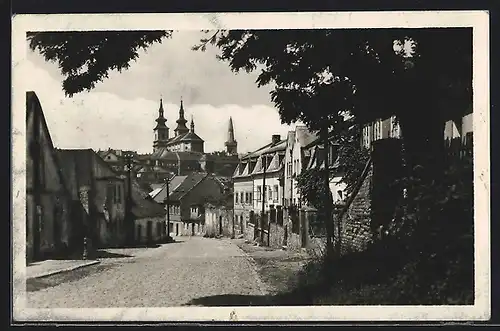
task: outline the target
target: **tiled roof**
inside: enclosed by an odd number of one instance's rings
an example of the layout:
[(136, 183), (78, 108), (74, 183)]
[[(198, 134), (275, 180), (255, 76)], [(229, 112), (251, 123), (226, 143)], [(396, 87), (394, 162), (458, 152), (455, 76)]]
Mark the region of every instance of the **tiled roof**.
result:
[(158, 217), (165, 216), (166, 212), (162, 205), (161, 205), (156, 202), (150, 197), (148, 193), (141, 189), (140, 185), (134, 180), (132, 182), (132, 195), (133, 205), (131, 209), (132, 213), (137, 218), (141, 218)]
[(204, 179), (206, 178), (208, 174), (206, 173), (196, 172), (192, 172), (194, 173), (189, 174), (182, 182), (172, 193), (169, 198), (173, 201), (177, 201), (179, 200), (186, 194), (190, 191)]
[(263, 153), (264, 150), (273, 145), (272, 143), (269, 143), (258, 149), (252, 152), (250, 152), (246, 154), (242, 157), (242, 159), (246, 159), (259, 156)]
[[(158, 184), (162, 186), (157, 190), (156, 191), (155, 189), (156, 193), (151, 195), (154, 200), (158, 203), (163, 203), (167, 196), (166, 184)], [(172, 196), (172, 194), (177, 187), (188, 177), (186, 176), (175, 176), (170, 180), (169, 189), (170, 196)]]
[(275, 154), (268, 167), (266, 171), (269, 172), (277, 171), (280, 170), (283, 165), (282, 159), (281, 161), (280, 159), (280, 155), (276, 154)]

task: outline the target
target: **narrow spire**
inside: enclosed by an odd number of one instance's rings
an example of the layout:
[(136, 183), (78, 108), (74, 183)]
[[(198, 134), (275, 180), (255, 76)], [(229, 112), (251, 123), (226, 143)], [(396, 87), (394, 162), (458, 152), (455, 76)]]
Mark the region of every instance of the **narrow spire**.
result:
[(163, 107), (162, 98), (160, 98), (160, 102), (159, 113), (159, 117), (163, 117), (164, 115), (164, 111)]
[(232, 118), (230, 115), (228, 127), (228, 132), (227, 141), (230, 142), (234, 142), (234, 131)]
[(194, 122), (193, 115), (191, 115), (190, 129), (191, 129), (190, 131), (194, 133)]
[(181, 97), (181, 100), (179, 112), (179, 117), (176, 122), (177, 122), (177, 128), (175, 129), (176, 135), (181, 135), (186, 133), (190, 131), (189, 130), (186, 126), (187, 121), (184, 116), (185, 116), (185, 114), (183, 106), (183, 101)]
[(234, 130), (232, 118), (230, 115), (228, 126), (227, 136), (227, 140), (225, 143), (226, 148), (226, 152), (231, 155), (233, 155), (237, 154), (237, 143), (234, 137)]

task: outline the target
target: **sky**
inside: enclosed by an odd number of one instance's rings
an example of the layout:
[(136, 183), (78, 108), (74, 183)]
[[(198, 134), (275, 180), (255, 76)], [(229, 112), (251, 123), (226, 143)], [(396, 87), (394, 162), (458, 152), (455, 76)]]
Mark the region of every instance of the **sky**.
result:
[(216, 59), (217, 49), (209, 46), (205, 52), (190, 50), (205, 33), (194, 31), (174, 32), (173, 37), (140, 52), (139, 58), (125, 72), (112, 71), (107, 79), (97, 84), (93, 90), (76, 94), (70, 98), (65, 96), (61, 86), (63, 78), (56, 63), (47, 63), (39, 53), (28, 50), (24, 72), (32, 78), (27, 80), (27, 89), (35, 92), (40, 100), (54, 144), (57, 148), (91, 148), (95, 150), (111, 148), (116, 149), (136, 150), (141, 153), (152, 153), (153, 129), (158, 112), (161, 97), (171, 137), (175, 128), (181, 96), (184, 104), (186, 120), (194, 119), (196, 133), (205, 140), (205, 152), (224, 150), (229, 117), (232, 117), (239, 154), (252, 151), (270, 142), (272, 134), (280, 134), (283, 139), (294, 126), (282, 125), (277, 111), (270, 99), (270, 86), (258, 88), (255, 82), (258, 73), (233, 73), (227, 64)]

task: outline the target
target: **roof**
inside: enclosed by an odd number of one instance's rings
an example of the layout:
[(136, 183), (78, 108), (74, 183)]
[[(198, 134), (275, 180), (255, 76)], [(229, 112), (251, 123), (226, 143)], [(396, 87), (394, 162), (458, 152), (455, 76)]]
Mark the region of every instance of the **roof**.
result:
[(169, 198), (173, 201), (177, 201), (179, 200), (185, 195), (189, 192), (203, 180), (209, 175), (206, 173), (196, 172), (192, 172), (194, 173), (189, 174), (182, 182), (172, 193)]
[(202, 140), (196, 133), (190, 131), (182, 136), (181, 135), (180, 141), (198, 141), (203, 142), (203, 138)]
[(187, 161), (191, 160), (193, 161), (197, 161), (201, 160), (204, 154), (199, 152), (183, 151), (170, 151), (166, 148), (159, 149), (151, 155), (151, 159), (167, 160), (176, 161), (180, 160), (183, 161)]
[(162, 205), (156, 202), (150, 197), (148, 193), (141, 189), (140, 185), (137, 181), (133, 180), (132, 183), (132, 195), (133, 205), (131, 209), (132, 213), (136, 218), (158, 217), (165, 216), (166, 212)]
[[(156, 184), (162, 186), (157, 186), (155, 190), (154, 191), (150, 193), (151, 197), (158, 203), (163, 203), (163, 201), (167, 198), (166, 185), (165, 183), (161, 184)], [(174, 176), (174, 177), (170, 179), (169, 189), (170, 197), (174, 191), (187, 177), (188, 176)]]
[(232, 185), (232, 179), (231, 177), (219, 176), (214, 176), (214, 177), (221, 185), (224, 190), (231, 190), (233, 186)]
[[(52, 160), (56, 165), (57, 174), (66, 193), (72, 195), (71, 191), (69, 187), (63, 172), (53, 144), (52, 138), (50, 134), (40, 101), (34, 91), (26, 91), (26, 121), (28, 122), (30, 116), (33, 116), (35, 111), (39, 111), (39, 119), (41, 123), (43, 129), (46, 133), (47, 144), (49, 149), (51, 153)], [(28, 138), (31, 133), (32, 132), (27, 132)], [(77, 203), (81, 206), (80, 202)]]

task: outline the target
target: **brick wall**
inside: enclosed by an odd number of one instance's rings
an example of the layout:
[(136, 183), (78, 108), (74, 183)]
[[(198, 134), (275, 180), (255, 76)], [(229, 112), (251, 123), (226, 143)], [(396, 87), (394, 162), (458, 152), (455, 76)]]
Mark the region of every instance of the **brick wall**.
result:
[[(373, 165), (371, 165), (366, 176), (363, 181), (359, 190), (351, 204), (341, 220), (341, 228), (340, 232), (341, 246), (341, 254), (344, 255), (353, 252), (364, 250), (372, 240), (372, 233), (370, 225), (371, 217), (371, 189), (373, 169)], [(336, 235), (334, 244), (337, 244), (339, 239), (337, 224), (335, 230)]]

